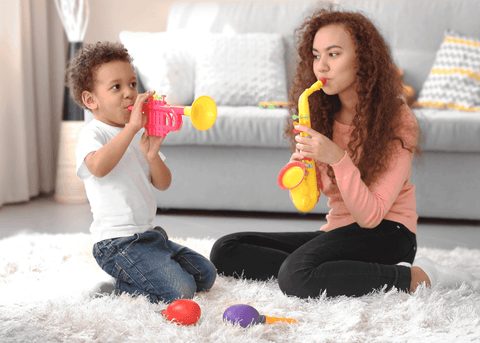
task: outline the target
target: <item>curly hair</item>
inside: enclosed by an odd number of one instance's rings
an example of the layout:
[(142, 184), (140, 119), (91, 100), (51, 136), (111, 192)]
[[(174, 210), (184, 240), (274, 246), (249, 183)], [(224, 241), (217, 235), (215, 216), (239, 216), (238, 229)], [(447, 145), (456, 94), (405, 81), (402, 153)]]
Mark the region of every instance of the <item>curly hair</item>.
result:
[[(330, 24), (341, 24), (350, 35), (355, 45), (357, 70), (355, 77), (359, 101), (352, 124), (354, 128), (348, 148), (352, 153), (352, 160), (360, 171), (362, 179), (368, 187), (385, 171), (395, 148), (395, 141), (399, 141), (403, 149), (419, 152), (417, 145), (418, 129), (416, 122), (408, 128), (414, 138), (414, 143), (407, 147), (407, 140), (399, 135), (399, 128), (406, 125), (400, 118), (403, 102), (400, 98), (402, 87), (401, 79), (393, 62), (389, 47), (372, 22), (360, 13), (345, 11), (331, 4), (321, 6), (313, 11), (295, 31), (295, 41), (300, 59), (296, 71), (289, 97), (291, 102), (296, 104), (302, 92), (317, 81), (313, 68), (313, 57), (312, 50), (314, 38), (319, 29)], [(333, 138), (334, 115), (340, 110), (341, 104), (338, 95), (329, 96), (322, 91), (318, 91), (309, 96), (312, 128), (330, 139)], [(298, 115), (298, 106), (291, 106), (283, 136), (290, 140), (293, 152), (295, 148), (292, 114)], [(317, 162), (321, 169), (327, 168), (327, 174), (334, 185), (336, 184), (333, 169), (329, 165)]]
[(67, 85), (70, 91), (70, 95), (77, 105), (82, 108), (87, 109), (82, 100), (82, 95), (83, 91), (87, 91), (91, 92), (94, 90), (96, 73), (101, 65), (113, 61), (123, 61), (132, 64), (133, 60), (125, 47), (121, 43), (101, 42), (94, 44), (87, 44), (81, 49), (77, 50), (75, 56), (70, 62), (66, 71), (67, 75)]

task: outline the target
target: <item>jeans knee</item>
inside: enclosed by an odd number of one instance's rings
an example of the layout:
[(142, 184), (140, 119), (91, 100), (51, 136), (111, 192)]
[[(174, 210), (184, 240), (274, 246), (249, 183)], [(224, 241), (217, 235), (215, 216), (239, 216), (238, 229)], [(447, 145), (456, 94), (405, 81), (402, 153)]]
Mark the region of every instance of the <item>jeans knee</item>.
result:
[(216, 280), (217, 275), (217, 271), (213, 263), (209, 261), (208, 262), (208, 263), (205, 267), (202, 274), (202, 278), (201, 282), (197, 282), (197, 291), (206, 291), (212, 288)]
[(193, 299), (194, 296), (196, 291), (196, 285), (191, 283), (186, 283), (178, 290), (179, 292), (177, 298), (188, 299)]
[(169, 303), (179, 299), (193, 299), (196, 291), (196, 284), (191, 282), (184, 282), (179, 285), (168, 290), (168, 292), (162, 292), (162, 294), (157, 296), (159, 300)]

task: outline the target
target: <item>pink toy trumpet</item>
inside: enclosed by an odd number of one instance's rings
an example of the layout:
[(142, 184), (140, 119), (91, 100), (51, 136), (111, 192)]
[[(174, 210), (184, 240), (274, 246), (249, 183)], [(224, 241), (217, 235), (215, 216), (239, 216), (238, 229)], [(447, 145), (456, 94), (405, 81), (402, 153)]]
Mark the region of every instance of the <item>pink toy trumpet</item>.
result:
[[(145, 127), (149, 135), (165, 137), (170, 131), (176, 131), (181, 127), (183, 120), (182, 115), (190, 116), (193, 126), (197, 129), (202, 131), (207, 130), (213, 126), (216, 120), (217, 112), (217, 108), (213, 99), (207, 96), (202, 96), (196, 99), (191, 107), (183, 106), (174, 106), (167, 104), (165, 95), (159, 96), (155, 95), (146, 101), (142, 107), (142, 112), (148, 115), (148, 121)], [(134, 106), (130, 106), (126, 108), (131, 111)]]

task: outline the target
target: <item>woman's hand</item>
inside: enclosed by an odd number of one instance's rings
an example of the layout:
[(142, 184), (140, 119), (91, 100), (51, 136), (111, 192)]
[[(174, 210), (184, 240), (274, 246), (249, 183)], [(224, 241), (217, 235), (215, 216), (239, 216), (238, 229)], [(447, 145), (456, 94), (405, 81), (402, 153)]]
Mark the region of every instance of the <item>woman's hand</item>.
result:
[(297, 152), (292, 155), (291, 161), (295, 158), (294, 160), (308, 158), (331, 165), (338, 163), (345, 156), (346, 152), (335, 143), (325, 136), (306, 126), (299, 125), (294, 128), (309, 135), (312, 138), (304, 137), (299, 135), (295, 136)]

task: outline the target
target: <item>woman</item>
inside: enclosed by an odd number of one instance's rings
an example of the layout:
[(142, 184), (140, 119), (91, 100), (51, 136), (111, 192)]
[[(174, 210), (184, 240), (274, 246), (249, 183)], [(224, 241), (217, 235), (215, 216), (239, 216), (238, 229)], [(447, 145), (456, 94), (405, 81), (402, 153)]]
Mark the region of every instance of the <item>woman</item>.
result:
[[(419, 150), (417, 143), (419, 131), (416, 119), (401, 97), (402, 86), (388, 46), (373, 24), (361, 14), (336, 10), (333, 6), (320, 8), (310, 15), (296, 31), (300, 58), (289, 99), (296, 104), (302, 92), (319, 79), (327, 80), (322, 89), (309, 96), (312, 129), (300, 125), (294, 128), (307, 134), (310, 138), (295, 136), (290, 118), (284, 132), (296, 148), (290, 161), (301, 161), (305, 158), (315, 159), (320, 191), (329, 198), (330, 211), (325, 225), (317, 232), (271, 233), (250, 232), (233, 234), (220, 238), (212, 247), (211, 258), (219, 273), (262, 280), (277, 276), (280, 289), (286, 294), (302, 298), (315, 297), (325, 292), (327, 296), (361, 296), (382, 288), (388, 290), (394, 287), (405, 292), (412, 292), (422, 283), (431, 286), (438, 284), (448, 287), (466, 282), (473, 285), (474, 279), (471, 275), (439, 266), (427, 259), (414, 260), (417, 248), (416, 237), (415, 187), (409, 181), (413, 156)], [(296, 107), (291, 109), (292, 114), (299, 115)]]

